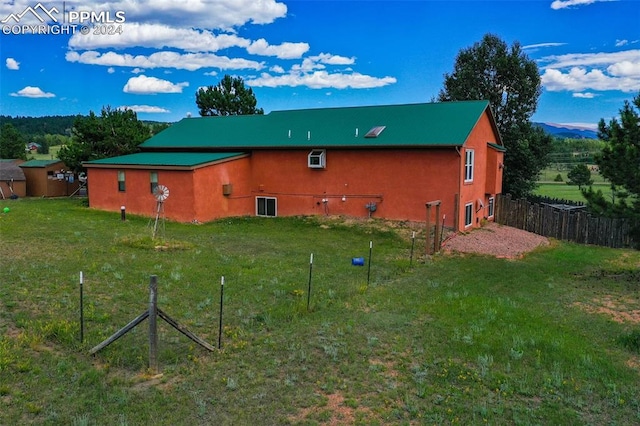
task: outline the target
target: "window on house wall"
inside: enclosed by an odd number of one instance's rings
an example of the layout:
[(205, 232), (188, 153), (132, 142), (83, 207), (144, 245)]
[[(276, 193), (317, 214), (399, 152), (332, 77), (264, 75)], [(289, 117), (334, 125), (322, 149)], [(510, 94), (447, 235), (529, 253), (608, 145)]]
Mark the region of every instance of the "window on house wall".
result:
[(158, 173), (154, 171), (153, 171), (151, 172), (150, 173), (150, 190), (152, 194), (153, 194), (155, 190), (158, 185)]
[(322, 149), (313, 149), (308, 155), (308, 168), (326, 168), (326, 150)]
[(490, 197), (489, 199), (488, 210), (488, 217), (492, 217), (494, 216), (495, 204), (495, 199), (494, 197)]
[(125, 172), (123, 171), (118, 171), (118, 191), (123, 192), (125, 192), (126, 188), (125, 183)]
[(465, 204), (465, 227), (470, 227), (473, 223), (473, 203), (467, 203), (469, 204)]
[(474, 168), (474, 150), (468, 148), (465, 152), (465, 177), (464, 181), (467, 182), (472, 182), (473, 180)]
[(273, 217), (277, 216), (277, 199), (272, 197), (256, 197), (256, 216), (262, 216)]

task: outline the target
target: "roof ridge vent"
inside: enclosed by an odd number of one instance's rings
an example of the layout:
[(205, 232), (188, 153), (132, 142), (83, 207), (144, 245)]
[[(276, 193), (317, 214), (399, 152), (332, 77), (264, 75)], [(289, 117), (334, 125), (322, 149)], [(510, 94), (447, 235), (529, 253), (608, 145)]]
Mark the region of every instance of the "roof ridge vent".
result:
[(367, 138), (376, 138), (385, 130), (386, 126), (375, 126), (369, 130), (365, 135), (364, 137)]

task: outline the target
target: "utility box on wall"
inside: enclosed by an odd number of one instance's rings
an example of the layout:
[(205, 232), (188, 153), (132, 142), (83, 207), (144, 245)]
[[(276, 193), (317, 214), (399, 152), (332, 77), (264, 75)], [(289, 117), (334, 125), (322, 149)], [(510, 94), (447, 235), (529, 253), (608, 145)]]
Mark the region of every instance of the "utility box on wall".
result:
[(232, 184), (228, 183), (230, 184), (223, 184), (222, 187), (222, 192), (224, 196), (228, 196), (232, 194)]

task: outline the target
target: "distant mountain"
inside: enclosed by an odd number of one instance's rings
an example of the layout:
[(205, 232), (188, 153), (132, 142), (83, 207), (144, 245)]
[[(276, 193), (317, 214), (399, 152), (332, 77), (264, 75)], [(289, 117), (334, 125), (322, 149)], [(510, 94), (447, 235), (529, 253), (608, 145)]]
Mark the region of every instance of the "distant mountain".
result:
[(546, 132), (555, 137), (563, 138), (582, 139), (597, 139), (597, 131), (585, 127), (573, 126), (568, 126), (560, 124), (550, 123), (533, 123), (533, 124), (541, 127)]

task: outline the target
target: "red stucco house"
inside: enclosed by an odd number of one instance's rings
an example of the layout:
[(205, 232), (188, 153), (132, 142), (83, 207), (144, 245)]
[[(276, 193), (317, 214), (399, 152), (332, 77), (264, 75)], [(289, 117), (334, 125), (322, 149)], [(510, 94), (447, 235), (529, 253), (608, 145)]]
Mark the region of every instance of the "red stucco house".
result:
[(439, 199), (445, 226), (459, 230), (478, 226), (482, 218), (492, 220), (495, 195), (501, 192), (504, 149), (488, 102), (483, 101), (436, 103), (279, 111), (264, 115), (186, 118), (144, 142), (139, 153), (87, 162), (89, 203), (92, 208), (117, 211), (124, 205), (127, 212), (150, 216), (154, 214), (156, 206), (153, 190), (159, 183), (169, 188), (171, 194), (164, 204), (165, 217), (183, 222), (204, 222), (231, 216), (341, 215), (424, 221), (426, 213), (425, 204)]

